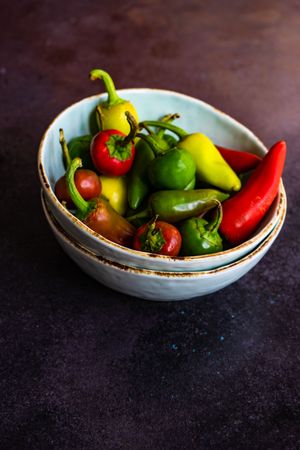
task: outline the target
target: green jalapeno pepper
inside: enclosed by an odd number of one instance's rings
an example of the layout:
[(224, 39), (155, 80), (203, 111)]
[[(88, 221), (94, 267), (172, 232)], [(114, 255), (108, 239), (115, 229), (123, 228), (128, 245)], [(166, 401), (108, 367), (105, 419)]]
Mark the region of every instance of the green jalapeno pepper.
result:
[(82, 161), (82, 167), (88, 169), (95, 170), (91, 157), (90, 152), (90, 144), (92, 140), (92, 135), (82, 135), (84, 136), (79, 136), (72, 139), (68, 144), (69, 153), (72, 161), (75, 157), (79, 157)]
[(182, 241), (181, 254), (184, 256), (194, 256), (215, 253), (223, 250), (222, 238), (219, 236), (218, 229), (222, 220), (222, 207), (220, 202), (216, 201), (217, 207), (216, 217), (210, 222), (201, 217), (194, 217), (188, 219), (177, 225), (182, 237)]
[(213, 143), (208, 137), (201, 133), (196, 133), (190, 134), (178, 127), (171, 124), (167, 124), (156, 121), (146, 121), (140, 124), (140, 126), (154, 126), (169, 130), (176, 134), (181, 139), (177, 145), (178, 148), (184, 149), (192, 155), (195, 161), (198, 180), (204, 182), (226, 191), (238, 191), (241, 187), (241, 181), (224, 159)]
[[(148, 166), (151, 161), (155, 159), (155, 155), (150, 145), (141, 138), (136, 145), (136, 152), (134, 162), (129, 174), (128, 187), (128, 201), (130, 208), (137, 209), (141, 204), (151, 190), (151, 186), (148, 177)], [(170, 149), (170, 144), (165, 135), (164, 134), (165, 130), (160, 130), (155, 134), (149, 130), (153, 138), (162, 146), (166, 149)], [(163, 122), (169, 122), (179, 117), (179, 114), (170, 114), (165, 116), (160, 120)]]
[[(156, 156), (156, 158), (149, 163), (148, 170), (148, 176), (151, 183), (155, 189), (176, 189), (178, 190), (183, 189), (191, 182), (195, 175), (196, 167), (194, 160), (190, 153), (184, 149), (174, 147), (168, 150), (164, 149), (151, 135), (147, 136), (139, 133), (138, 136), (151, 146), (152, 149)], [(163, 122), (155, 122), (159, 124)]]
[(132, 223), (136, 223), (138, 221), (158, 215), (159, 219), (171, 223), (176, 223), (197, 215), (212, 208), (216, 205), (216, 201), (222, 202), (228, 198), (229, 194), (213, 189), (199, 189), (195, 190), (168, 190), (158, 191), (150, 195), (148, 202), (147, 208), (126, 218)]
[(122, 132), (127, 135), (129, 133), (130, 129), (125, 113), (126, 111), (130, 112), (136, 121), (138, 123), (138, 115), (134, 105), (130, 102), (119, 97), (116, 91), (114, 83), (110, 75), (102, 69), (93, 69), (89, 75), (91, 80), (102, 79), (108, 94), (108, 100), (99, 104), (96, 110), (97, 114), (97, 119), (100, 130), (114, 129)]

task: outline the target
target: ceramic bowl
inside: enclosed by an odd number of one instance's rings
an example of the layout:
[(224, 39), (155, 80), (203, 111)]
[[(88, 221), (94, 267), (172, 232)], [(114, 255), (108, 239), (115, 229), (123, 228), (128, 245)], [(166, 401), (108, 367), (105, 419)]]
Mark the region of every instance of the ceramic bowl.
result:
[(184, 300), (205, 295), (219, 290), (238, 280), (256, 265), (269, 249), (277, 237), (282, 227), (285, 216), (285, 209), (282, 210), (279, 220), (270, 234), (257, 248), (238, 261), (216, 269), (199, 272), (174, 272), (154, 271), (129, 267), (129, 266), (108, 260), (101, 256), (97, 256), (82, 246), (66, 233), (56, 220), (47, 207), (42, 193), (42, 205), (47, 220), (57, 240), (63, 249), (78, 266), (86, 273), (101, 283), (113, 289), (125, 294), (149, 300), (164, 301)]
[[(237, 260), (250, 252), (270, 233), (278, 221), (282, 211), (282, 206), (285, 200), (285, 191), (281, 182), (279, 194), (260, 226), (251, 238), (237, 247), (211, 255), (188, 257), (171, 257), (155, 255), (126, 248), (112, 242), (91, 230), (68, 211), (57, 199), (53, 191), (56, 180), (64, 173), (61, 148), (59, 142), (59, 128), (63, 128), (67, 139), (90, 132), (89, 122), (97, 104), (106, 98), (106, 93), (84, 99), (70, 106), (57, 116), (47, 129), (40, 144), (38, 156), (38, 167), (41, 184), (46, 196), (46, 200), (52, 213), (60, 225), (73, 239), (92, 252), (107, 259), (133, 267), (143, 268), (152, 270), (175, 271), (198, 271), (216, 268)], [(217, 144), (232, 148), (241, 149), (263, 156), (267, 150), (260, 140), (248, 129), (224, 113), (201, 101), (185, 95), (174, 92), (154, 89), (129, 89), (119, 91), (120, 96), (133, 102), (139, 114), (140, 120), (149, 119), (157, 119), (163, 115), (172, 112), (178, 112), (182, 117), (175, 123), (190, 132), (201, 131), (207, 135)]]

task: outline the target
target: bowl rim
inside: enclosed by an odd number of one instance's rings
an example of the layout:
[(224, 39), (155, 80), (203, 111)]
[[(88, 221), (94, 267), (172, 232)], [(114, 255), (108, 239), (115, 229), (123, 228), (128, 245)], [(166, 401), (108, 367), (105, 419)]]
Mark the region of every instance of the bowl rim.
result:
[[(50, 123), (43, 134), (39, 145), (37, 157), (38, 172), (41, 184), (50, 201), (52, 201), (61, 212), (86, 234), (88, 234), (110, 246), (116, 248), (120, 251), (138, 257), (143, 257), (159, 259), (172, 263), (172, 262), (183, 263), (188, 261), (208, 259), (209, 260), (233, 253), (238, 252), (246, 247), (250, 246), (260, 239), (262, 235), (267, 235), (272, 228), (277, 224), (283, 202), (286, 201), (286, 195), (282, 179), (281, 178), (278, 194), (278, 204), (274, 216), (274, 220), (268, 223), (261, 229), (259, 233), (239, 245), (223, 251), (207, 255), (185, 256), (174, 256), (160, 255), (148, 252), (143, 252), (123, 246), (112, 241), (92, 230), (75, 216), (65, 207), (60, 203), (55, 195), (43, 165), (42, 158), (46, 138), (50, 129), (54, 124), (64, 113), (83, 102), (90, 100), (102, 99), (106, 97), (108, 93), (102, 93), (86, 97), (73, 103), (58, 113)], [(151, 88), (130, 88), (126, 89), (119, 89), (118, 92), (123, 94), (137, 92), (159, 92), (165, 94), (171, 94), (202, 105), (207, 110), (216, 112), (223, 115), (233, 122), (255, 141), (265, 154), (267, 153), (267, 148), (257, 136), (248, 128), (230, 115), (199, 99), (185, 94), (170, 90)]]
[(54, 233), (59, 235), (62, 239), (76, 249), (77, 252), (86, 254), (85, 255), (89, 258), (104, 265), (112, 267), (123, 272), (148, 275), (162, 279), (181, 278), (198, 279), (202, 277), (207, 277), (221, 272), (225, 273), (230, 272), (232, 268), (239, 266), (243, 266), (261, 252), (269, 243), (273, 243), (279, 234), (285, 220), (286, 214), (286, 208), (282, 208), (280, 219), (267, 237), (253, 250), (246, 255), (236, 261), (214, 269), (192, 272), (179, 272), (181, 271), (171, 272), (139, 268), (128, 266), (115, 261), (108, 260), (102, 256), (96, 255), (84, 247), (70, 236), (59, 224), (47, 205), (44, 192), (41, 189), (41, 200), (44, 213), (48, 222)]

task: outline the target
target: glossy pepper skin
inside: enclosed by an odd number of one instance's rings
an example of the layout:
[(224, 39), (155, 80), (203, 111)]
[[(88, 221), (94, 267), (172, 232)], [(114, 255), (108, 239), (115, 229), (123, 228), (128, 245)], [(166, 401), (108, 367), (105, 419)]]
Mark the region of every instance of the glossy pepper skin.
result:
[(286, 142), (280, 141), (272, 146), (259, 165), (252, 173), (242, 190), (223, 204), (223, 219), (220, 228), (220, 232), (231, 244), (236, 245), (240, 244), (250, 237), (266, 213), (277, 195), (281, 176), (283, 171), (286, 154)]
[[(151, 186), (148, 177), (148, 167), (151, 161), (155, 159), (155, 155), (150, 145), (141, 138), (136, 145), (136, 152), (134, 162), (129, 174), (128, 189), (128, 201), (130, 208), (134, 209), (134, 210), (138, 208), (151, 190)], [(174, 141), (170, 142), (168, 138), (164, 134), (164, 130), (160, 130), (155, 134), (150, 134), (158, 143), (161, 146), (167, 150), (174, 144)], [(170, 114), (165, 116), (160, 120), (163, 122), (169, 122), (179, 117), (178, 114)]]
[(232, 169), (238, 174), (244, 173), (254, 169), (258, 166), (262, 158), (256, 155), (249, 152), (228, 149), (220, 146), (216, 146), (222, 156)]
[(176, 227), (166, 222), (160, 221), (155, 217), (154, 219), (138, 228), (134, 238), (133, 248), (137, 250), (169, 256), (177, 256), (180, 251), (182, 239), (180, 233)]
[(68, 146), (70, 157), (72, 161), (75, 157), (79, 157), (82, 161), (83, 168), (89, 169), (91, 170), (95, 170), (91, 157), (90, 152), (90, 146), (93, 136), (91, 135), (85, 135), (76, 137), (69, 141)]
[(151, 136), (147, 136), (140, 133), (137, 135), (148, 144), (149, 144), (153, 151), (156, 155), (155, 159), (150, 162), (148, 166), (148, 176), (152, 186), (156, 189), (184, 189), (194, 178), (196, 170), (196, 166), (193, 158), (188, 151), (176, 147), (166, 150)]
[(108, 201), (101, 197), (97, 197), (87, 202), (81, 196), (78, 191), (74, 182), (74, 175), (76, 171), (82, 165), (80, 158), (75, 158), (72, 162), (67, 172), (67, 182), (71, 198), (77, 209), (77, 217), (85, 223), (89, 228), (115, 243), (128, 247), (132, 246), (133, 237), (135, 233), (135, 228), (123, 217), (116, 212), (110, 205)]
[[(99, 196), (101, 192), (101, 183), (97, 175), (94, 171), (87, 169), (81, 169), (76, 172), (75, 177), (75, 183), (78, 190), (82, 196), (85, 200), (89, 200), (94, 197)], [(57, 197), (60, 202), (65, 202), (67, 207), (70, 208), (75, 207), (71, 199), (67, 184), (66, 175), (64, 175), (55, 183), (55, 193)], [(66, 166), (69, 167), (71, 163), (72, 158), (65, 140), (64, 133), (62, 129), (60, 129), (60, 142), (62, 149)]]
[(168, 190), (158, 191), (152, 194), (149, 198), (147, 208), (134, 215), (126, 218), (130, 221), (136, 221), (148, 217), (158, 216), (160, 220), (170, 223), (176, 223), (199, 214), (212, 208), (216, 205), (216, 200), (222, 202), (227, 199), (229, 195), (220, 191), (212, 189), (199, 189), (195, 190)]
[(184, 256), (195, 256), (216, 253), (223, 250), (223, 246), (222, 239), (218, 232), (218, 229), (222, 220), (222, 207), (220, 202), (217, 202), (217, 213), (214, 219), (210, 223), (202, 217), (194, 217), (186, 220), (179, 224), (178, 228), (182, 237), (182, 241), (181, 254)]
[(100, 179), (102, 187), (102, 195), (108, 200), (110, 204), (120, 215), (124, 215), (127, 209), (127, 181), (126, 177), (110, 177), (102, 175), (101, 174)]
[(145, 121), (141, 123), (147, 126), (156, 126), (171, 131), (181, 138), (177, 146), (177, 148), (184, 149), (191, 154), (196, 164), (196, 170), (199, 181), (203, 182), (229, 192), (232, 191), (238, 191), (241, 187), (241, 182), (237, 175), (227, 163), (213, 143), (208, 137), (201, 133), (196, 133), (190, 134), (178, 127), (171, 124), (160, 123), (156, 121)]
[(133, 166), (129, 174), (128, 197), (128, 202), (130, 207), (135, 210), (140, 206), (143, 200), (148, 194), (150, 192), (151, 188), (147, 173), (149, 163), (155, 158), (154, 152), (149, 145), (140, 139), (136, 145), (136, 153), (134, 161)]
[(101, 131), (95, 135), (91, 143), (90, 150), (91, 155), (95, 168), (101, 173), (108, 176), (123, 176), (129, 171), (133, 163), (135, 152), (135, 147), (133, 142), (137, 129), (137, 124), (132, 115), (128, 112), (125, 113), (130, 126), (130, 131), (127, 136), (119, 130), (112, 129)]
[(89, 75), (90, 79), (93, 80), (101, 79), (105, 86), (108, 96), (107, 101), (99, 104), (97, 108), (97, 119), (100, 130), (114, 129), (120, 131), (125, 134), (129, 134), (130, 128), (126, 116), (126, 111), (129, 111), (137, 123), (139, 121), (137, 111), (132, 103), (119, 97), (116, 91), (114, 83), (110, 75), (102, 69), (93, 69)]

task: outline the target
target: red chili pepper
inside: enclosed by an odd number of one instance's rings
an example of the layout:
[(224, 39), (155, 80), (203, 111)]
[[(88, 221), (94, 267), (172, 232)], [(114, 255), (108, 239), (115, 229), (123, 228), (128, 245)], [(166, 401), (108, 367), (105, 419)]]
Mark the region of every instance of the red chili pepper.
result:
[(223, 210), (223, 219), (220, 227), (220, 231), (225, 238), (232, 244), (239, 244), (246, 240), (251, 235), (270, 207), (277, 194), (286, 156), (286, 143), (282, 140), (273, 145), (259, 165), (254, 171), (246, 183), (242, 190), (222, 204)]
[[(79, 169), (75, 175), (75, 183), (78, 190), (81, 195), (85, 200), (89, 200), (100, 195), (102, 187), (99, 178), (97, 174), (91, 170), (87, 169)], [(65, 202), (68, 208), (75, 207), (71, 199), (67, 184), (66, 175), (65, 175), (58, 179), (55, 185), (55, 193), (57, 197), (60, 202)], [(67, 144), (64, 137), (64, 133), (62, 129), (60, 129), (60, 142), (67, 167), (68, 169), (71, 163), (71, 159), (68, 148)]]
[(158, 216), (151, 220), (151, 221), (139, 227), (135, 234), (133, 246), (134, 249), (158, 254), (162, 255), (177, 256), (180, 252), (182, 241), (181, 235), (176, 227), (166, 222), (157, 220)]
[[(101, 182), (98, 177), (96, 173), (88, 169), (79, 169), (76, 173), (74, 178), (77, 189), (85, 200), (89, 200), (99, 196), (101, 192)], [(60, 202), (66, 202), (67, 207), (70, 208), (74, 207), (73, 203), (70, 196), (67, 184), (66, 175), (64, 175), (56, 182), (55, 187), (55, 193), (57, 197)]]
[(135, 148), (133, 142), (133, 140), (136, 134), (138, 126), (133, 116), (129, 112), (125, 112), (130, 126), (130, 132), (127, 136), (120, 131), (111, 129), (109, 130), (104, 130), (95, 135), (91, 143), (91, 156), (94, 164), (98, 171), (103, 174), (109, 176), (123, 176), (130, 170), (135, 156)]
[(249, 152), (245, 152), (241, 151), (228, 149), (220, 146), (216, 146), (221, 154), (225, 160), (231, 167), (238, 174), (246, 172), (251, 170), (257, 167), (261, 161), (261, 158), (258, 156)]

